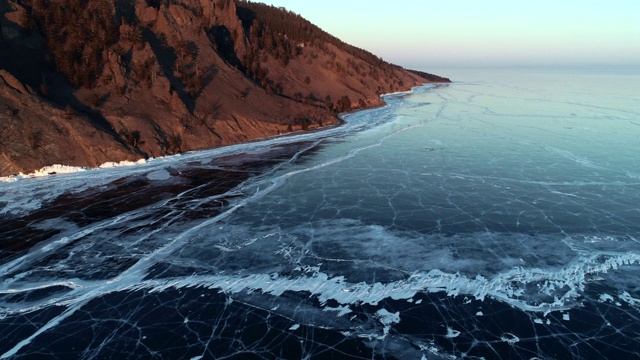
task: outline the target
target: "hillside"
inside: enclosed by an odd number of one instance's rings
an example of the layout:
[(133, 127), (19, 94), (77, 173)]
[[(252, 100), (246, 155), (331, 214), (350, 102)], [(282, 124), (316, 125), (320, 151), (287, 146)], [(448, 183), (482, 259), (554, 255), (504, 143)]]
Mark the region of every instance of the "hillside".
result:
[(81, 166), (96, 166), (105, 162), (153, 157), (247, 141), (253, 139), (338, 123), (337, 113), (381, 105), (379, 94), (407, 89), (426, 82), (445, 82), (449, 80), (429, 74), (409, 71), (388, 63), (366, 51), (348, 45), (326, 33), (296, 14), (263, 4), (232, 0), (120, 0), (112, 2), (93, 0), (12, 0), (0, 3), (0, 176), (29, 171), (57, 163)]

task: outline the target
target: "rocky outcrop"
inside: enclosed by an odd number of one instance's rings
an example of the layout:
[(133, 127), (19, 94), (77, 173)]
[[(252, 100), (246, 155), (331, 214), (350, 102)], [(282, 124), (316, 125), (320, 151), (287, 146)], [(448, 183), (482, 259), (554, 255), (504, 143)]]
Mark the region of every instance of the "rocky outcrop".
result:
[(380, 93), (407, 89), (428, 81), (449, 81), (438, 77), (426, 78), (424, 73), (415, 73), (387, 63), (363, 50), (351, 47), (323, 32), (296, 14), (260, 4), (231, 0), (119, 0), (114, 2), (70, 0), (37, 1), (13, 0), (0, 5), (0, 176), (29, 171), (57, 163), (80, 166), (96, 166), (104, 162), (153, 157), (241, 142), (298, 130), (337, 124), (339, 112), (381, 105)]

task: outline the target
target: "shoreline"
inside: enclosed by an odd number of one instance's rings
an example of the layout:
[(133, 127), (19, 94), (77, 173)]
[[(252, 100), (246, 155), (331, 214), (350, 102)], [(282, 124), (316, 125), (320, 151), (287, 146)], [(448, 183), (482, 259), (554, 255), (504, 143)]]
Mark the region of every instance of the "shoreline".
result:
[(408, 90), (382, 94), (380, 96), (383, 102), (382, 105), (356, 109), (341, 113), (335, 115), (338, 120), (336, 124), (318, 127), (308, 130), (300, 130), (269, 136), (252, 139), (244, 142), (219, 146), (203, 149), (186, 151), (182, 153), (159, 157), (141, 158), (134, 160), (108, 161), (96, 167), (89, 167), (59, 164), (48, 165), (27, 174), (21, 173), (0, 177), (0, 187), (2, 183), (12, 183), (25, 180), (43, 178), (57, 175), (74, 174), (89, 171), (95, 171), (118, 168), (125, 168), (134, 167), (140, 165), (148, 164), (157, 160), (169, 159), (199, 152), (228, 148), (235, 146), (262, 142), (272, 140), (322, 132), (341, 127), (347, 123), (344, 117), (363, 111), (378, 109), (388, 106), (388, 102), (384, 100), (387, 97), (412, 94), (415, 89), (429, 85), (436, 85), (439, 83), (433, 82), (426, 82), (420, 85), (412, 87)]

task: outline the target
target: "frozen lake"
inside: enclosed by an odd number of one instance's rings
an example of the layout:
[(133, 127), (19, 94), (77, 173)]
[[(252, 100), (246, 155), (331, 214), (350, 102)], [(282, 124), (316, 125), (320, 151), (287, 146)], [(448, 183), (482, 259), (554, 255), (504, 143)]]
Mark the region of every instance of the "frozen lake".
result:
[(0, 182), (0, 358), (58, 357), (63, 358), (339, 358), (438, 359), (462, 358), (636, 358), (640, 347), (640, 77), (636, 72), (521, 69), (517, 71), (477, 71), (446, 74), (459, 82), (417, 88), (410, 94), (390, 95), (387, 107), (350, 114), (346, 125), (325, 131), (152, 160), (143, 164)]

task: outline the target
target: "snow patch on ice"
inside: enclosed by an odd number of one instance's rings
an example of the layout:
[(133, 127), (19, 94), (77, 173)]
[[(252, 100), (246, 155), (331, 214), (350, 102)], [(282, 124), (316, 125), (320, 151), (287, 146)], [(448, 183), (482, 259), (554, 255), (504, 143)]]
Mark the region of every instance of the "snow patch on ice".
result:
[(24, 179), (29, 179), (61, 174), (69, 174), (83, 172), (97, 169), (101, 169), (132, 166), (146, 163), (146, 159), (141, 159), (137, 161), (106, 162), (94, 169), (86, 167), (73, 166), (58, 164), (47, 166), (28, 174), (21, 173), (5, 177), (0, 177), (0, 182), (12, 182)]
[(28, 212), (36, 210), (40, 208), (43, 203), (38, 199), (32, 198), (34, 199), (22, 199), (22, 201), (14, 201), (14, 199), (5, 203), (0, 203), (4, 207), (0, 211), (0, 215), (10, 214), (13, 215), (17, 215), (23, 212)]
[(400, 313), (398, 312), (392, 313), (383, 308), (377, 311), (376, 314), (379, 318), (380, 322), (384, 325), (383, 331), (383, 335), (386, 336), (389, 332), (392, 325), (400, 322)]
[(609, 302), (614, 302), (614, 298), (610, 295), (605, 293), (600, 295), (599, 301), (604, 303)]
[(447, 334), (444, 336), (447, 338), (454, 338), (458, 337), (461, 333), (460, 331), (452, 329), (453, 328), (447, 327)]
[(155, 181), (167, 180), (171, 178), (171, 177), (170, 173), (166, 170), (162, 169), (161, 170), (157, 170), (147, 174), (147, 178), (150, 180)]
[(625, 291), (617, 297), (620, 297), (618, 298), (632, 306), (640, 306), (640, 299), (635, 298), (631, 296), (628, 292)]
[(140, 159), (136, 161), (129, 161), (111, 162), (107, 162), (100, 165), (99, 168), (110, 168), (121, 167), (125, 167), (143, 164), (147, 163), (147, 160), (143, 159)]
[(347, 306), (339, 306), (335, 308), (330, 307), (326, 307), (322, 310), (326, 311), (337, 312), (337, 316), (339, 317), (343, 316), (352, 312), (350, 308)]
[(382, 324), (385, 325), (390, 325), (401, 322), (400, 321), (400, 314), (399, 312), (391, 313), (387, 310), (383, 308), (383, 309), (378, 310), (376, 313), (379, 317)]
[(510, 333), (507, 333), (501, 336), (501, 341), (508, 343), (509, 345), (513, 345), (520, 341), (520, 338), (515, 335)]
[(59, 174), (74, 173), (84, 171), (88, 170), (83, 167), (71, 166), (56, 164), (51, 166), (47, 166), (40, 169), (29, 175), (34, 177), (38, 177)]
[(1, 177), (0, 181), (5, 182), (11, 182), (23, 179), (42, 177), (58, 174), (64, 174), (82, 172), (88, 169), (83, 167), (70, 166), (58, 164), (55, 164), (50, 166), (46, 166), (40, 169), (28, 174), (20, 173), (19, 174), (6, 177)]

